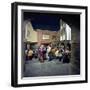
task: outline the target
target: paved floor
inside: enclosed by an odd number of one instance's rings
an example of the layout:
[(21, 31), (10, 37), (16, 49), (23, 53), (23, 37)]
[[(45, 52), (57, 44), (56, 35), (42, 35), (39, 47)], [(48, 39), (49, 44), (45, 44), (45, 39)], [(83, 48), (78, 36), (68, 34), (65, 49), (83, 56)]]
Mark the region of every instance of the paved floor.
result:
[(24, 77), (29, 77), (44, 76), (48, 76), (63, 75), (72, 75), (79, 74), (79, 70), (70, 63), (63, 63), (55, 59), (51, 61), (44, 60), (46, 61), (43, 63), (41, 63), (37, 60), (39, 59), (34, 59), (30, 61), (28, 61), (26, 62), (25, 67)]

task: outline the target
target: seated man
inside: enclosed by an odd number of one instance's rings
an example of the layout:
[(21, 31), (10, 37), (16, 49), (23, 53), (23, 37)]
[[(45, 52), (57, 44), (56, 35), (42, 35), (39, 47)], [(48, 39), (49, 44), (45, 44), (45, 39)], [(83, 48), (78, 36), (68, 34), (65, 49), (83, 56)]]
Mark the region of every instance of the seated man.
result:
[(65, 52), (63, 58), (63, 62), (65, 63), (69, 63), (70, 61), (71, 52), (69, 48), (70, 47), (66, 47)]
[(27, 60), (32, 60), (33, 56), (33, 51), (30, 49), (26, 50), (25, 49), (26, 59)]
[(50, 52), (49, 53), (49, 61), (53, 60), (54, 58), (55, 60), (55, 56), (56, 48), (52, 48)]

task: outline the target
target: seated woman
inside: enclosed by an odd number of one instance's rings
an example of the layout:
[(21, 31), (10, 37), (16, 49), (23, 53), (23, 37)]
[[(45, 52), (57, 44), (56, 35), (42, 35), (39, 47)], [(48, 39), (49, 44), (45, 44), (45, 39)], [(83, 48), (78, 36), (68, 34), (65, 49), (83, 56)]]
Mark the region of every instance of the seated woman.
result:
[(28, 56), (31, 61), (33, 57), (33, 50), (30, 49), (28, 52)]
[(32, 51), (29, 44), (27, 44), (27, 49), (25, 50), (25, 54), (26, 60), (32, 60), (33, 56), (33, 49)]
[(58, 60), (61, 61), (63, 57), (62, 50), (58, 48), (57, 49), (55, 53), (56, 59), (60, 59)]

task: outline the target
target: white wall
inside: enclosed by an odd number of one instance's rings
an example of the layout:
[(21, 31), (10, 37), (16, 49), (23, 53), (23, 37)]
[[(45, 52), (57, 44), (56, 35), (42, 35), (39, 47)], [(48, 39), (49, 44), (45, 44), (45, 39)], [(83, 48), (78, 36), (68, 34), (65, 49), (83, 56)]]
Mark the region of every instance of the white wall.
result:
[[(37, 33), (33, 28), (32, 23), (28, 21), (26, 24), (25, 29), (25, 39), (30, 42), (37, 42)], [(28, 37), (27, 34), (28, 33), (27, 30), (28, 31), (30, 32), (29, 35)]]
[[(16, 89), (12, 87), (10, 85), (10, 79), (11, 81), (10, 77), (11, 69), (10, 70), (11, 66), (11, 2), (13, 2), (14, 0), (1, 0), (0, 3), (0, 43), (1, 41), (0, 46), (0, 90), (12, 90)], [(78, 84), (62, 85), (48, 86), (29, 87), (19, 88), (17, 89), (24, 90), (24, 89), (31, 90), (48, 90), (46, 89), (51, 90), (49, 89), (54, 90), (68, 90), (66, 89), (71, 90), (90, 90), (89, 87), (90, 89), (90, 83), (87, 84)], [(22, 0), (21, 1), (24, 1), (42, 3), (40, 2), (45, 3), (62, 4), (77, 5), (87, 5), (89, 6), (89, 10), (90, 8), (90, 0)], [(89, 28), (89, 34), (90, 32), (90, 26)], [(90, 15), (90, 10), (89, 11), (89, 17)], [(89, 75), (90, 77), (90, 70), (89, 71)], [(19, 0), (17, 0), (15, 1), (20, 1), (21, 0)], [(90, 65), (89, 64), (89, 69), (90, 69)], [(90, 78), (89, 77), (89, 82), (90, 82)], [(89, 47), (90, 45), (90, 41), (89, 43)], [(90, 47), (89, 48), (88, 52), (90, 49)], [(87, 19), (90, 20), (90, 18)], [(90, 39), (90, 34), (89, 37)], [(90, 64), (90, 59), (89, 62)], [(90, 25), (90, 22), (89, 23)]]

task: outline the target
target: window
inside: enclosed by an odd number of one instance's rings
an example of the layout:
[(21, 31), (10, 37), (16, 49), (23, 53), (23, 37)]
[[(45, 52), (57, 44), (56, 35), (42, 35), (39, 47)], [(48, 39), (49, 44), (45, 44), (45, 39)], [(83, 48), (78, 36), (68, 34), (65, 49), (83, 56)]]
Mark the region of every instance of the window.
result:
[(69, 25), (67, 23), (66, 25), (66, 36), (67, 36), (66, 40), (71, 40), (71, 29)]
[(65, 40), (71, 40), (71, 29), (69, 25), (62, 21), (61, 23), (60, 30), (60, 41)]
[(49, 39), (49, 35), (47, 35), (43, 34), (43, 39)]

